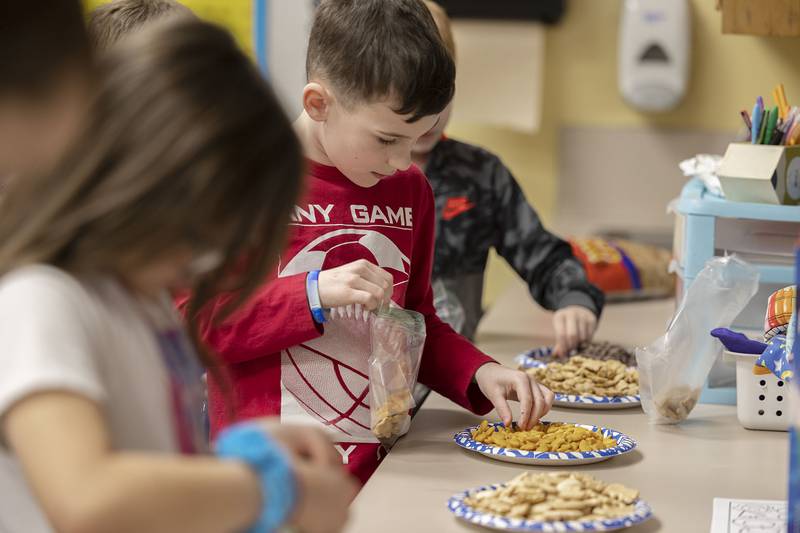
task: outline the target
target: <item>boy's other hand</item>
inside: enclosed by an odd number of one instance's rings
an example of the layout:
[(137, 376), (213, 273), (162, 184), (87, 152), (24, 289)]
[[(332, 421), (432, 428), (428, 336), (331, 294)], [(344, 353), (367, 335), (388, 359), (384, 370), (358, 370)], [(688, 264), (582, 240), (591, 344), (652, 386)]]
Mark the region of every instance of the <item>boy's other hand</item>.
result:
[(319, 275), (319, 290), (320, 302), (323, 308), (335, 308), (358, 304), (370, 311), (377, 309), (383, 304), (388, 303), (392, 296), (394, 280), (391, 274), (385, 270), (364, 259), (361, 259), (336, 268), (321, 271)]
[(556, 337), (556, 341), (553, 355), (557, 357), (565, 357), (582, 343), (591, 340), (595, 332), (597, 325), (597, 318), (591, 310), (581, 306), (574, 305), (562, 308), (554, 313), (553, 321)]
[(551, 409), (554, 395), (549, 389), (538, 383), (530, 376), (523, 371), (510, 369), (497, 363), (488, 363), (481, 366), (475, 374), (475, 379), (481, 391), (492, 403), (506, 426), (510, 426), (512, 422), (512, 414), (507, 400), (520, 402), (520, 414), (519, 425), (523, 430), (527, 430), (537, 423)]

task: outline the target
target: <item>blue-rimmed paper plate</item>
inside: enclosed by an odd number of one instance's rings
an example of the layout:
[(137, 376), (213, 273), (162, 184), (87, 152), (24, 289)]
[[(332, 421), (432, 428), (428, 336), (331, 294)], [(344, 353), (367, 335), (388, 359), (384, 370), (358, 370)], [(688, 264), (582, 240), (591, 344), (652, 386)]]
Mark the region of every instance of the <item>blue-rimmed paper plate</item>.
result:
[(504, 485), (490, 485), (465, 491), (450, 498), (448, 502), (448, 508), (459, 519), (481, 526), (496, 530), (516, 532), (536, 532), (611, 531), (626, 528), (646, 521), (652, 517), (652, 510), (648, 504), (640, 499), (635, 502), (633, 513), (619, 518), (587, 521), (569, 521), (547, 522), (508, 518), (478, 511), (464, 503), (464, 499), (477, 492), (485, 490), (498, 490)]
[[(486, 456), (490, 458), (506, 462), (521, 464), (555, 466), (564, 465), (571, 466), (601, 462), (632, 451), (637, 445), (632, 438), (620, 432), (613, 430), (596, 426), (580, 424), (567, 424), (594, 431), (599, 431), (603, 436), (615, 439), (616, 445), (610, 448), (594, 451), (554, 452), (539, 452), (508, 448), (477, 442), (472, 437), (472, 432), (480, 426), (472, 426), (454, 435), (454, 442), (460, 447)], [(496, 428), (503, 427), (502, 423), (490, 424)], [(541, 422), (546, 425), (551, 422)]]
[[(553, 405), (563, 407), (586, 409), (615, 409), (639, 407), (641, 403), (640, 395), (612, 396), (582, 395), (574, 395), (559, 393), (555, 393)], [(515, 357), (515, 362), (520, 369), (540, 368), (546, 366), (546, 362), (552, 354), (553, 348), (549, 347), (544, 347), (531, 350)]]

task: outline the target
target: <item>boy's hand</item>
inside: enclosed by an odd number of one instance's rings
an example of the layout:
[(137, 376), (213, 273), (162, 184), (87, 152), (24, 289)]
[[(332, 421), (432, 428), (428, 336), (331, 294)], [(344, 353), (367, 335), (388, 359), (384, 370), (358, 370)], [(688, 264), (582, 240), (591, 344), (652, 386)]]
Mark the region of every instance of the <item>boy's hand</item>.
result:
[(370, 311), (377, 309), (384, 303), (388, 303), (392, 296), (394, 279), (391, 274), (366, 260), (362, 259), (333, 269), (321, 271), (319, 275), (319, 288), (320, 302), (323, 308), (335, 308), (358, 304)]
[(597, 326), (597, 319), (594, 313), (585, 307), (574, 305), (562, 308), (554, 313), (553, 321), (556, 337), (556, 342), (553, 354), (558, 357), (565, 357), (582, 342), (589, 341), (594, 334)]
[(510, 369), (497, 363), (487, 363), (480, 367), (475, 374), (475, 379), (481, 391), (492, 403), (506, 426), (510, 426), (512, 422), (512, 414), (507, 400), (520, 401), (520, 415), (519, 426), (524, 430), (528, 430), (535, 424), (550, 410), (555, 395), (547, 388), (539, 384), (523, 371)]

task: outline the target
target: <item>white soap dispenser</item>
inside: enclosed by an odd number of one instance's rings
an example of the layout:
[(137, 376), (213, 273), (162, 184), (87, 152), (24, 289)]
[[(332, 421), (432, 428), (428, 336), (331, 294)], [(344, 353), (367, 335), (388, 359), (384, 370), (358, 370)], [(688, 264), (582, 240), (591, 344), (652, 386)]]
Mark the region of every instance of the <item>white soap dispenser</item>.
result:
[(677, 106), (687, 91), (690, 65), (691, 18), (688, 0), (625, 0), (620, 24), (618, 84), (623, 97), (632, 107), (644, 111), (667, 111)]

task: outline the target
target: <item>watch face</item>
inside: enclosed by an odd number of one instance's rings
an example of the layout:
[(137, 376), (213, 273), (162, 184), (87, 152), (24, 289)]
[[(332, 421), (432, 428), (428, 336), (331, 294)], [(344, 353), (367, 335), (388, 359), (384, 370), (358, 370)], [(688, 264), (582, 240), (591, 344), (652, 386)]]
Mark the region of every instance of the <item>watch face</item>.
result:
[(787, 170), (786, 181), (786, 190), (789, 197), (795, 201), (800, 200), (800, 157), (794, 157), (791, 161)]

